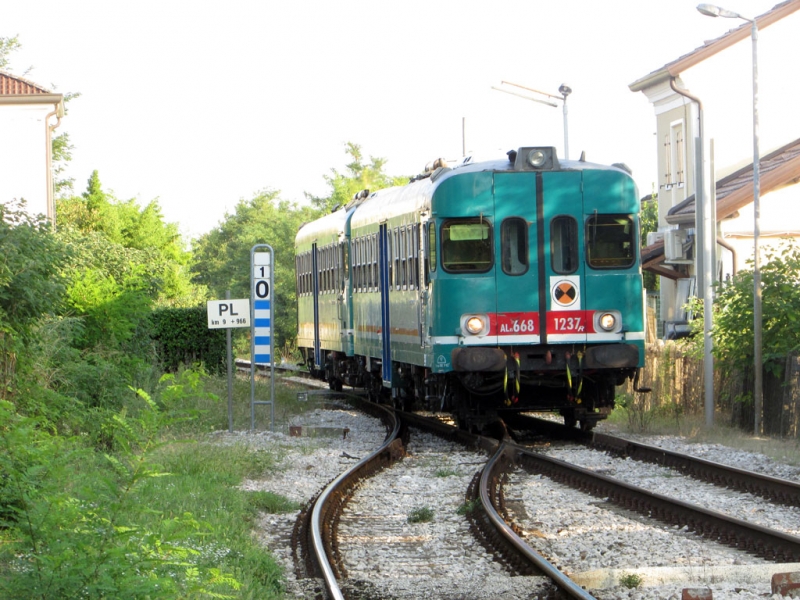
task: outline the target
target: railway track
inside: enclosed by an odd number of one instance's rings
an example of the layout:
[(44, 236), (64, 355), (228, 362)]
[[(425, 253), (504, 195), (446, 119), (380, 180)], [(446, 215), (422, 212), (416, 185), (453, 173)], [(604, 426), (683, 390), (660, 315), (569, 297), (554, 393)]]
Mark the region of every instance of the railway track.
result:
[[(474, 480), (464, 499), (480, 498), (483, 509), (467, 513), (475, 538), (492, 551), (498, 563), (514, 575), (545, 574), (552, 580), (551, 591), (533, 597), (546, 598), (556, 594), (571, 598), (603, 598), (593, 596), (564, 573), (574, 573), (534, 549), (529, 536), (521, 535), (526, 527), (514, 522), (514, 510), (507, 510), (505, 486), (510, 472), (525, 473), (558, 481), (601, 499), (603, 504), (615, 504), (621, 511), (639, 513), (645, 521), (654, 519), (671, 524), (673, 530), (683, 537), (690, 531), (708, 540), (725, 544), (741, 552), (779, 562), (800, 561), (800, 537), (750, 523), (637, 487), (522, 447), (511, 442), (471, 435), (433, 419), (401, 413), (402, 422), (390, 425), (392, 410), (357, 398), (353, 400), (383, 420), (390, 435), (372, 457), (364, 458), (350, 473), (341, 475), (304, 510), (305, 520), (299, 520), (294, 538), (305, 548), (297, 552), (298, 576), (319, 577), (325, 581), (326, 592), (320, 589), (318, 598), (383, 598), (383, 593), (365, 591), (363, 573), (358, 576), (360, 586), (339, 588), (342, 582), (354, 583), (357, 568), (349, 567), (343, 554), (339, 523), (349, 501), (365, 486), (364, 482), (405, 455), (410, 428), (430, 431), (442, 438), (493, 458)], [(757, 493), (790, 506), (795, 506), (796, 486), (789, 482), (744, 471), (602, 434), (582, 432), (550, 423), (538, 426), (539, 435), (571, 440), (621, 456), (668, 465), (689, 476), (711, 481), (718, 486)], [(347, 538), (359, 538), (350, 521), (347, 525)], [(394, 470), (386, 478), (396, 479)]]

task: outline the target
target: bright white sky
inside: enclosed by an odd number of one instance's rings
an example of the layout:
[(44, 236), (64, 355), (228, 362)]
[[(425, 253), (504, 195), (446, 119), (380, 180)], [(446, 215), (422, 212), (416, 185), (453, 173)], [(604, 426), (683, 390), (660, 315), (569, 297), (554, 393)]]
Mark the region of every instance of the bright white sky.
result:
[[(79, 194), (93, 170), (98, 169), (103, 186), (122, 200), (136, 198), (142, 205), (157, 197), (167, 221), (178, 223), (182, 232), (192, 237), (214, 228), (239, 201), (267, 188), (280, 190), (282, 198), (301, 201), (304, 193), (326, 194), (324, 175), (347, 164), (343, 146), (348, 140), (361, 145), (365, 155), (387, 158), (387, 173), (413, 176), (434, 158), (462, 156), (462, 118), (466, 118), (467, 151), (502, 152), (525, 145), (555, 145), (563, 158), (563, 111), (490, 89), (504, 79), (555, 94), (563, 82), (574, 90), (568, 101), (570, 159), (585, 151), (589, 162), (626, 162), (633, 170), (641, 195), (649, 194), (656, 176), (655, 116), (644, 94), (629, 92), (628, 84), (736, 26), (742, 21), (701, 16), (695, 8), (699, 0), (450, 1), (384, 0), (240, 0), (179, 2), (175, 0), (29, 0), (3, 3), (0, 37), (18, 35), (23, 48), (12, 56), (13, 72), (59, 92), (80, 92), (58, 131), (68, 131), (75, 147), (69, 173)], [(778, 0), (732, 0), (722, 6), (750, 17), (767, 12)]]

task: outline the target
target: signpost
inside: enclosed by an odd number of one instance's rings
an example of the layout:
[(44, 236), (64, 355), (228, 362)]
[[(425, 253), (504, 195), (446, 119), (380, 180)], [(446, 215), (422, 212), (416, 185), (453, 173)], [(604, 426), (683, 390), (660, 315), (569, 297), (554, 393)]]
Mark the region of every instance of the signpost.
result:
[(229, 432), (233, 432), (233, 396), (232, 389), (233, 367), (231, 333), (231, 328), (240, 327), (249, 327), (251, 322), (250, 299), (230, 299), (230, 291), (226, 292), (226, 300), (213, 300), (207, 302), (207, 317), (209, 329), (226, 328), (227, 354), (228, 413), (229, 421)]
[[(251, 296), (253, 300), (251, 318), (251, 429), (255, 429), (255, 405), (271, 405), (271, 425), (274, 432), (274, 367), (273, 354), (274, 346), (271, 331), (271, 316), (274, 305), (272, 295), (273, 287), (273, 260), (274, 252), (271, 246), (264, 244), (257, 244), (251, 248)], [(268, 364), (270, 375), (270, 385), (271, 393), (270, 400), (255, 400), (255, 372), (257, 364)]]

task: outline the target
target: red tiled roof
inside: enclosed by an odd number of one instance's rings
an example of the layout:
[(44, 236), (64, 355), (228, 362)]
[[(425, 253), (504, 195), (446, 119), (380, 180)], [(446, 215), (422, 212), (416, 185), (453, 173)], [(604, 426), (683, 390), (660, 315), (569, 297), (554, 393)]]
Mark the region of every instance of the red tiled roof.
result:
[(51, 94), (53, 93), (49, 90), (22, 78), (0, 70), (0, 95), (30, 95)]

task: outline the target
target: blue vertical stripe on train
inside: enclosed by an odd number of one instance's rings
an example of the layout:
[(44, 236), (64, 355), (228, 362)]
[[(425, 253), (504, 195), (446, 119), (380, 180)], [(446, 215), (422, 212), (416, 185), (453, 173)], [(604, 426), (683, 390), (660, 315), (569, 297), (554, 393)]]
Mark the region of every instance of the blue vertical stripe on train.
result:
[(254, 308), (257, 309), (270, 309), (270, 301), (268, 300), (255, 300), (254, 303)]

